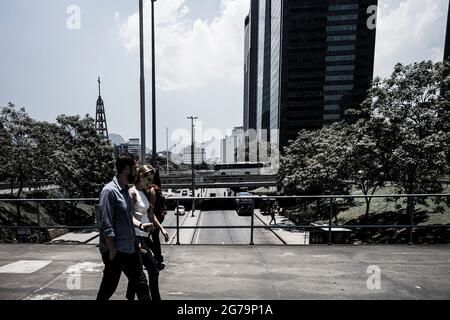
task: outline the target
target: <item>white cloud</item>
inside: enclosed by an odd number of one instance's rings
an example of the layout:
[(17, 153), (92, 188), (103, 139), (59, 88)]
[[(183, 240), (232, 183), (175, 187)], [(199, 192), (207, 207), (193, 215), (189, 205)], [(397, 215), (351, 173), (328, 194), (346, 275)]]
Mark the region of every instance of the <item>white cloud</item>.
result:
[[(219, 84), (237, 86), (241, 87), (243, 79), (243, 64), (244, 20), (249, 8), (249, 0), (222, 0), (220, 14), (211, 20), (198, 19), (190, 22), (186, 17), (189, 10), (185, 0), (171, 0), (155, 2), (156, 38), (156, 54), (157, 82), (158, 88), (166, 91), (181, 90), (193, 90)], [(139, 13), (135, 13), (120, 24), (120, 38), (128, 51), (135, 52), (139, 51)], [(151, 68), (150, 24), (151, 3), (147, 0), (145, 4), (145, 35), (146, 67)]]
[(443, 57), (443, 52), (445, 33), (445, 29), (449, 0), (380, 0), (379, 4), (375, 67), (375, 74), (384, 77), (389, 75), (393, 70), (394, 65), (398, 62), (406, 64), (418, 61), (425, 60), (441, 61)]

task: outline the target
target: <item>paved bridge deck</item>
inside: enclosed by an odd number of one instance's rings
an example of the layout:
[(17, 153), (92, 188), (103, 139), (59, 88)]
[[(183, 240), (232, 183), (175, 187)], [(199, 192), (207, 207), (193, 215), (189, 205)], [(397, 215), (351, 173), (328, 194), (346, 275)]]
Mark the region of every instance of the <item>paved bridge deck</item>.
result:
[[(285, 300), (300, 299), (450, 299), (450, 246), (310, 246), (306, 247), (288, 246), (183, 246), (164, 245), (163, 250), (168, 263), (160, 278), (160, 288), (163, 299), (281, 299)], [(98, 249), (93, 245), (0, 245), (0, 299), (59, 299), (88, 300), (95, 299), (102, 275), (102, 265)], [(380, 289), (367, 289), (368, 266), (379, 266), (381, 273)], [(119, 287), (113, 299), (125, 299), (126, 279), (123, 275)]]

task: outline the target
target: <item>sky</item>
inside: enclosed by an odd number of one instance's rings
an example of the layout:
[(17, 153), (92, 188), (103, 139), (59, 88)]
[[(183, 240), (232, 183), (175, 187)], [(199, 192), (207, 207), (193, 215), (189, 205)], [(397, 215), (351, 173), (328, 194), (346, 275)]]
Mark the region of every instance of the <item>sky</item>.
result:
[[(53, 122), (59, 114), (95, 115), (95, 104), (98, 96), (97, 77), (102, 78), (102, 95), (105, 105), (109, 132), (122, 135), (126, 139), (140, 137), (139, 53), (138, 0), (0, 0), (0, 107), (10, 102), (25, 107), (29, 114), (37, 120)], [(176, 146), (173, 150), (177, 151), (190, 143), (188, 116), (197, 116), (201, 122), (196, 125), (196, 141), (205, 141), (228, 134), (233, 127), (242, 125), (243, 96), (244, 20), (249, 10), (249, 0), (159, 0), (155, 2), (156, 34), (156, 65), (157, 151), (166, 150), (166, 127), (169, 127), (169, 147)], [(388, 76), (397, 62), (408, 63), (424, 60), (442, 61), (449, 0), (379, 0), (375, 65), (375, 76)], [(151, 147), (151, 53), (150, 0), (145, 0), (146, 113), (147, 147)]]

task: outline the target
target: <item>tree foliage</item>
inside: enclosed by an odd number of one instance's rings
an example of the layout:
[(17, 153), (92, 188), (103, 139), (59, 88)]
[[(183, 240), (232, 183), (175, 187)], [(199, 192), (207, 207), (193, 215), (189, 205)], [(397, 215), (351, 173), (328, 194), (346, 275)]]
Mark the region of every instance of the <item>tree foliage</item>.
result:
[(34, 173), (32, 159), (35, 157), (37, 149), (36, 144), (32, 137), (34, 126), (34, 121), (26, 112), (24, 108), (18, 108), (13, 104), (9, 102), (8, 106), (1, 109), (0, 116), (1, 130), (0, 137), (2, 144), (2, 150), (0, 153), (0, 165), (3, 179), (8, 180), (12, 184), (16, 182), (19, 184), (18, 197), (22, 194), (24, 184)]
[(111, 144), (96, 133), (94, 119), (88, 116), (82, 118), (79, 116), (68, 116), (62, 115), (57, 118), (57, 124), (59, 128), (59, 134), (58, 138), (59, 146), (53, 154), (52, 160), (54, 167), (54, 177), (57, 183), (67, 192), (70, 197), (97, 197), (105, 183), (113, 177), (114, 171), (113, 150)]
[(102, 187), (114, 174), (113, 150), (110, 143), (97, 134), (95, 130), (94, 120), (90, 117), (68, 116), (62, 115), (57, 118), (57, 123), (38, 122), (31, 118), (26, 112), (24, 108), (18, 108), (11, 103), (6, 107), (1, 108), (0, 117), (0, 141), (2, 148), (0, 155), (0, 180), (19, 184), (19, 191), (16, 197), (21, 197), (24, 185), (35, 186), (44, 180), (54, 181), (71, 197), (98, 197)]
[[(385, 79), (376, 78), (368, 93), (368, 97), (357, 110), (347, 110), (346, 115), (352, 119), (360, 119), (349, 123), (342, 122), (317, 131), (301, 131), (297, 139), (286, 147), (281, 161), (280, 180), (287, 194), (305, 193), (312, 194), (347, 194), (352, 183), (365, 195), (372, 195), (387, 182), (394, 184), (400, 193), (416, 194), (421, 193), (440, 193), (443, 189), (441, 181), (449, 171), (450, 147), (450, 119), (449, 92), (443, 92), (441, 88), (450, 87), (449, 64), (426, 61), (409, 65), (397, 64), (391, 76)], [(366, 219), (369, 213), (370, 199), (366, 197)], [(412, 210), (413, 204), (408, 203), (408, 210)]]

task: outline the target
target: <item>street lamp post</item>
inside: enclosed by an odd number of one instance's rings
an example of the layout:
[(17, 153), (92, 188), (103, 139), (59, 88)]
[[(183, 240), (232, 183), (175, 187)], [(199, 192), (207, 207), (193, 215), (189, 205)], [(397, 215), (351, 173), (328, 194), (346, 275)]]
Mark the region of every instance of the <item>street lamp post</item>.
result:
[[(194, 117), (192, 116), (187, 118), (191, 120), (192, 135), (191, 148), (191, 159), (192, 179), (192, 197), (196, 198), (195, 197), (195, 178), (194, 159), (194, 120), (198, 119), (198, 117)], [(192, 217), (196, 216), (195, 215), (195, 199), (193, 199), (192, 202)]]
[(168, 175), (169, 169), (169, 152), (168, 137), (168, 133), (169, 129), (170, 128), (166, 127), (166, 171)]
[(151, 0), (152, 14), (151, 13), (152, 33), (152, 164), (155, 168), (157, 164), (156, 148), (157, 150), (156, 141), (156, 96), (155, 73), (155, 34), (154, 11), (154, 3), (157, 0)]
[(146, 138), (145, 115), (145, 87), (144, 64), (144, 41), (143, 18), (143, 0), (139, 0), (139, 19), (140, 41), (140, 100), (141, 122), (141, 148), (140, 152), (141, 158), (141, 162), (145, 164), (146, 146)]

